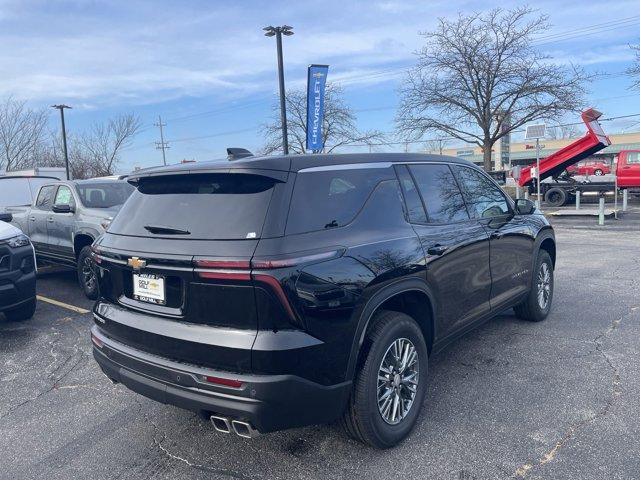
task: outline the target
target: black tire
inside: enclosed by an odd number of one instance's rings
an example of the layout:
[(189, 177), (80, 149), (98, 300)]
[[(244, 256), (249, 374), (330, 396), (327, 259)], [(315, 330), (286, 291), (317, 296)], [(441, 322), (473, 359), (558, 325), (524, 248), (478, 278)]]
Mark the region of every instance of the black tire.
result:
[(92, 300), (96, 300), (98, 298), (99, 294), (98, 284), (92, 259), (90, 246), (85, 246), (81, 251), (78, 257), (77, 264), (77, 274), (79, 283), (86, 297)]
[(544, 198), (545, 202), (550, 206), (554, 207), (558, 207), (564, 205), (567, 200), (567, 192), (561, 189), (557, 188), (551, 188), (545, 193)]
[[(540, 250), (538, 254), (535, 268), (532, 275), (532, 280), (531, 289), (525, 301), (513, 308), (517, 317), (529, 321), (538, 322), (544, 320), (548, 315), (552, 305), (554, 285), (553, 264), (550, 256), (548, 252), (544, 250)], [(548, 293), (544, 306), (540, 303), (544, 303), (539, 299), (542, 277), (544, 268), (548, 273)]]
[(594, 170), (594, 175), (599, 176), (605, 175), (604, 174), (604, 173), (602, 169), (598, 169)]
[[(395, 446), (411, 432), (418, 418), (426, 392), (428, 357), (428, 351), (420, 328), (412, 318), (402, 313), (391, 311), (381, 311), (374, 316), (363, 346), (363, 357), (355, 377), (352, 393), (346, 410), (342, 419), (342, 423), (347, 433), (356, 439), (373, 447), (382, 449)], [(400, 375), (396, 374), (392, 382), (390, 373), (388, 383), (379, 387), (378, 380), (383, 360), (391, 350), (395, 341), (403, 342), (408, 340), (417, 353), (417, 372), (413, 371), (414, 378), (418, 379), (413, 400), (402, 418), (401, 407), (395, 405), (398, 412), (398, 422), (394, 425), (385, 420), (378, 405), (378, 392), (380, 387), (397, 391), (407, 402), (411, 393), (404, 382), (399, 385)], [(393, 398), (398, 394), (390, 393)]]
[(34, 297), (33, 299), (19, 307), (10, 310), (4, 311), (6, 318), (10, 321), (23, 321), (28, 320), (32, 318), (35, 312), (36, 306), (36, 300)]

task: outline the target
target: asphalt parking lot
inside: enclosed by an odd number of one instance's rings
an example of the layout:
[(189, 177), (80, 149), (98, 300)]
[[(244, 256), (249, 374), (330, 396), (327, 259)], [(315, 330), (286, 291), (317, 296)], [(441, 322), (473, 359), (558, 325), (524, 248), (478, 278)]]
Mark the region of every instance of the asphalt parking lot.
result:
[(39, 276), (39, 295), (80, 308), (74, 310), (40, 300), (34, 319), (23, 323), (0, 322), (0, 477), (15, 479), (50, 478), (136, 479), (215, 478), (441, 478), (464, 479), (505, 478), (539, 478), (624, 479), (640, 477), (640, 211), (637, 205), (632, 213), (612, 227), (595, 227), (595, 219), (554, 219), (558, 244), (555, 297), (552, 313), (546, 321), (536, 325), (517, 320), (510, 310), (458, 341), (432, 360), (429, 391), (419, 424), (411, 436), (397, 448), (386, 451), (373, 450), (349, 439), (337, 426), (319, 426), (275, 433), (250, 440), (218, 433), (194, 414), (154, 402), (108, 382), (92, 359), (89, 334), (91, 314), (81, 312), (91, 306), (78, 289), (73, 272), (52, 270)]

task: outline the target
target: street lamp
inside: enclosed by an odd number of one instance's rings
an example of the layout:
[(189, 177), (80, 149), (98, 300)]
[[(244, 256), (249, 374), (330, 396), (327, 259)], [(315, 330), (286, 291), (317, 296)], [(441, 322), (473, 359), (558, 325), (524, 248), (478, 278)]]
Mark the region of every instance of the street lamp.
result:
[(66, 129), (65, 124), (64, 113), (64, 109), (71, 109), (72, 107), (62, 104), (57, 105), (52, 105), (52, 108), (56, 108), (56, 109), (60, 110), (61, 118), (62, 134), (63, 144), (63, 148), (65, 160), (66, 176), (67, 180), (70, 180), (69, 169), (69, 163), (67, 147)]
[(265, 36), (270, 37), (276, 36), (277, 46), (279, 84), (280, 100), (281, 118), (283, 141), (283, 152), (286, 156), (289, 153), (286, 112), (285, 87), (284, 82), (283, 56), (282, 51), (282, 35), (289, 36), (293, 35), (292, 27), (285, 25), (276, 27), (270, 26), (264, 28)]

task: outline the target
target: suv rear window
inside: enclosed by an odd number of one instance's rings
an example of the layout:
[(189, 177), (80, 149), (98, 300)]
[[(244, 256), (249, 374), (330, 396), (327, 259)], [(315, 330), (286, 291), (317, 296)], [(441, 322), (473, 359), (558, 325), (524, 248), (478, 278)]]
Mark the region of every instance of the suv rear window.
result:
[(396, 178), (391, 168), (365, 168), (343, 169), (337, 168), (332, 170), (319, 170), (299, 173), (296, 179), (286, 229), (286, 234), (296, 234), (343, 226), (351, 222), (364, 205), (367, 199), (377, 184), (384, 180)]
[(158, 177), (142, 178), (137, 189), (125, 204), (113, 221), (109, 229), (110, 233), (126, 235), (150, 237), (154, 236), (212, 240), (249, 239), (260, 237), (273, 190), (276, 180), (259, 175), (232, 173), (190, 174)]

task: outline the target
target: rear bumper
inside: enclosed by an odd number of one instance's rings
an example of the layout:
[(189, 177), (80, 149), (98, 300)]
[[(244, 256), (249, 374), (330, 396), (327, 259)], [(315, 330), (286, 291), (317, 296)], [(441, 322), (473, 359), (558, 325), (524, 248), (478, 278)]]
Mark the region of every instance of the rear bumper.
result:
[[(129, 347), (109, 338), (97, 325), (92, 327), (92, 334), (99, 342), (94, 341), (93, 350), (94, 357), (107, 377), (126, 386), (133, 391), (160, 402), (193, 411), (216, 415), (249, 422), (261, 433), (314, 424), (331, 422), (339, 418), (348, 400), (351, 381), (327, 387), (293, 375), (258, 375), (236, 374), (176, 362)], [(205, 375), (241, 381), (243, 386), (237, 388), (214, 385), (204, 381)]]

